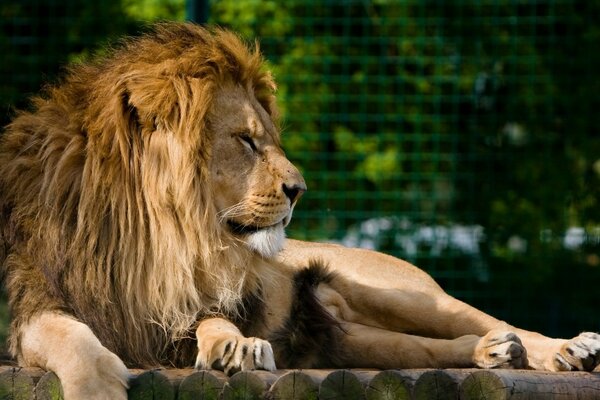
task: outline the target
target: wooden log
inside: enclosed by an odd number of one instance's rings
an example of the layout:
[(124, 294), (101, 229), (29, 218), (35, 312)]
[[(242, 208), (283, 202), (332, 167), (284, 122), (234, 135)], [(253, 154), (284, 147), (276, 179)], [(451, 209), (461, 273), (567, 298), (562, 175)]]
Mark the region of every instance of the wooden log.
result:
[(64, 398), (62, 387), (59, 379), (54, 372), (46, 372), (40, 379), (37, 384), (35, 388), (35, 396), (36, 400), (63, 400)]
[(34, 384), (34, 386), (47, 371), (44, 370), (40, 368), (34, 367), (15, 367), (19, 372), (20, 374), (24, 374), (28, 376), (33, 380)]
[(422, 373), (414, 383), (413, 392), (413, 398), (419, 400), (430, 400), (434, 399), (441, 400), (454, 400), (458, 398), (459, 384), (464, 379), (470, 374), (472, 370), (443, 370), (429, 370)]
[[(270, 399), (351, 399), (384, 400), (399, 399), (441, 399), (450, 398), (495, 400), (500, 399), (600, 399), (600, 373), (570, 372), (560, 373), (520, 370), (401, 370), (379, 371), (349, 370), (280, 370), (275, 372), (259, 371), (238, 373), (227, 382), (225, 375), (220, 371), (171, 370), (130, 370), (134, 376), (129, 393), (130, 399), (159, 399), (175, 400), (203, 399), (262, 399), (266, 397)], [(15, 399), (58, 400), (63, 398), (60, 383), (56, 375), (36, 368), (21, 368), (9, 366), (0, 366), (0, 399)]]
[(156, 399), (167, 400), (175, 400), (175, 390), (172, 384), (166, 376), (159, 370), (149, 370), (138, 375), (133, 378), (130, 383), (130, 388), (128, 392), (128, 398), (131, 400), (152, 400)]
[(280, 370), (271, 372), (263, 370), (257, 370), (250, 372), (254, 375), (260, 379), (264, 382), (267, 389), (269, 389), (274, 383), (279, 378), (283, 375), (287, 373), (287, 370)]
[(308, 374), (298, 371), (290, 371), (278, 379), (271, 387), (269, 394), (273, 400), (317, 400), (319, 391), (318, 382)]
[(277, 372), (281, 372), (280, 377), (284, 375), (288, 374), (292, 372), (300, 372), (305, 375), (309, 376), (318, 387), (324, 379), (330, 374), (337, 370), (333, 369), (306, 369), (298, 370), (291, 369), (287, 370), (275, 371)]
[(176, 392), (180, 384), (184, 379), (192, 374), (198, 370), (191, 368), (186, 368), (184, 369), (160, 369), (160, 374), (167, 378), (170, 381)]
[(347, 370), (338, 370), (330, 373), (321, 383), (319, 389), (319, 400), (360, 400), (365, 399), (365, 385), (355, 374)]
[(401, 371), (395, 370), (387, 370), (379, 373), (370, 381), (365, 391), (366, 399), (369, 400), (407, 400), (411, 398), (412, 389), (416, 378)]
[(33, 378), (20, 368), (16, 367), (3, 368), (3, 369), (0, 373), (0, 399), (13, 400), (30, 400), (34, 399), (34, 382)]
[(223, 377), (208, 371), (196, 371), (184, 378), (179, 385), (178, 395), (177, 400), (218, 400), (226, 381)]
[(222, 394), (223, 394), (223, 400), (243, 400), (262, 399), (269, 388), (271, 382), (275, 380), (276, 376), (265, 371), (242, 371), (233, 375), (224, 386)]
[(466, 378), (460, 385), (459, 393), (462, 399), (470, 400), (475, 399), (498, 400), (510, 399), (518, 400), (522, 399), (535, 400), (540, 399), (567, 400), (574, 399), (583, 400), (600, 398), (600, 374), (596, 373), (576, 372), (568, 372), (558, 373), (521, 370), (478, 370)]

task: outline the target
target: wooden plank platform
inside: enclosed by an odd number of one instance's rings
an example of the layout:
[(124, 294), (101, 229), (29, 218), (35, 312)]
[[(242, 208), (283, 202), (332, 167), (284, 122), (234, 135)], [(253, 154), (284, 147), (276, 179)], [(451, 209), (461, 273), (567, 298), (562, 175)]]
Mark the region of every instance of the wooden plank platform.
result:
[[(131, 370), (133, 377), (128, 399), (152, 399), (175, 400), (202, 399), (226, 400), (241, 399), (296, 400), (342, 400), (461, 399), (489, 399), (600, 399), (600, 372), (583, 372), (553, 373), (523, 370), (437, 369), (391, 370), (289, 370), (240, 372), (229, 378), (219, 371), (198, 371), (190, 369), (160, 369), (156, 370)], [(59, 380), (54, 374), (35, 368), (22, 368), (10, 366), (0, 366), (0, 399), (12, 399), (55, 400), (62, 399), (62, 392)]]

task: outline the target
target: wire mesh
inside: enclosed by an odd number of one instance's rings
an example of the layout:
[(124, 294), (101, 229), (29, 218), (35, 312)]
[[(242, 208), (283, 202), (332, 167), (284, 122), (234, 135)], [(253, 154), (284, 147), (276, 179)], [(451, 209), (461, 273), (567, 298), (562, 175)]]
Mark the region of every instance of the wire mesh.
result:
[(253, 2), (239, 2), (232, 13), (228, 2), (214, 2), (211, 20), (233, 27), (251, 37), (257, 36), (277, 75), (286, 124), (283, 141), (289, 156), (301, 166), (310, 187), (296, 213), (289, 235), (379, 249), (411, 261), (430, 272), (451, 293), (512, 322), (553, 334), (572, 335), (581, 329), (598, 329), (600, 322), (593, 309), (592, 289), (580, 290), (587, 280), (598, 283), (598, 228), (597, 187), (599, 174), (597, 123), (598, 79), (594, 77), (599, 60), (594, 49), (598, 45), (597, 4), (566, 1), (290, 1), (276, 10), (256, 8), (245, 18)]
[[(288, 155), (301, 169), (310, 187), (297, 208), (288, 236), (378, 249), (409, 260), (431, 273), (450, 293), (512, 323), (554, 335), (570, 336), (581, 330), (600, 330), (595, 295), (600, 277), (600, 137), (598, 133), (600, 13), (599, 2), (556, 0), (523, 1), (311, 0), (266, 1), (256, 0), (226, 0), (209, 2), (209, 22), (232, 28), (250, 39), (258, 38), (279, 84), (278, 98), (284, 121), (283, 144)], [(124, 0), (91, 2), (80, 0), (42, 1), (29, 0), (0, 3), (0, 64), (2, 123), (9, 120), (12, 107), (25, 107), (27, 95), (37, 91), (42, 81), (53, 79), (62, 64), (85, 56), (121, 34), (136, 32), (145, 18), (181, 18), (186, 8), (183, 1)]]
[(310, 186), (297, 211), (289, 235), (378, 249), (412, 261), (429, 272), (451, 293), (516, 324), (554, 334), (571, 335), (582, 329), (598, 329), (600, 321), (593, 310), (592, 290), (580, 290), (587, 277), (598, 283), (598, 215), (597, 211), (598, 155), (597, 118), (593, 110), (598, 104), (598, 80), (593, 76), (599, 60), (594, 49), (598, 43), (597, 4), (566, 1), (290, 1), (276, 8), (251, 7), (257, 2), (213, 2), (211, 20), (232, 27), (251, 37), (258, 36), (278, 78), (286, 126), (284, 141), (287, 153), (302, 169)]

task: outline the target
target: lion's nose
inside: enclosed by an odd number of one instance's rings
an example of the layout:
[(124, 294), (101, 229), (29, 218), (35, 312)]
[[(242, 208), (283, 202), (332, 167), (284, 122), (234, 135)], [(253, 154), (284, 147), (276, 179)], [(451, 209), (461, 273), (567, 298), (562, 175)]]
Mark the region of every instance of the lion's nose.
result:
[(299, 198), (307, 189), (306, 185), (304, 183), (300, 183), (294, 184), (289, 186), (284, 183), (282, 186), (282, 189), (285, 194), (290, 200), (290, 204), (295, 204), (293, 203), (299, 199)]

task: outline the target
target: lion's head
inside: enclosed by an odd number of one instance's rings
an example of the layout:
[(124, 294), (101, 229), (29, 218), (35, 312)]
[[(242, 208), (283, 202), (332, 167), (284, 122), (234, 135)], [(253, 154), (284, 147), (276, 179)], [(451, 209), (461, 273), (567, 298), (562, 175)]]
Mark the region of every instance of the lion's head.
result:
[[(221, 30), (208, 30), (192, 24), (170, 23), (157, 26), (151, 33), (130, 41), (109, 55), (95, 61), (71, 68), (65, 79), (34, 100), (33, 111), (21, 114), (8, 126), (0, 146), (0, 205), (12, 233), (8, 260), (9, 287), (30, 292), (67, 302), (72, 313), (92, 327), (104, 344), (142, 365), (162, 342), (162, 331), (171, 338), (183, 335), (200, 313), (234, 313), (245, 293), (255, 290), (260, 279), (252, 261), (274, 256), (282, 246), (285, 226), (289, 223), (295, 203), (306, 187), (300, 173), (286, 158), (280, 145), (277, 111), (274, 100), (275, 85), (256, 46), (251, 50), (235, 34)], [(15, 301), (12, 310), (25, 318), (35, 311), (31, 301)], [(39, 275), (21, 273), (25, 266), (41, 269)], [(126, 344), (114, 332), (129, 332)], [(160, 329), (152, 331), (149, 322), (156, 322)], [(105, 326), (108, 319), (115, 326)]]
[[(214, 208), (217, 218), (214, 222), (261, 255), (272, 258), (281, 248), (284, 236), (283, 229), (290, 221), (293, 208), (298, 198), (306, 189), (304, 181), (297, 169), (286, 159), (280, 144), (278, 117), (273, 95), (275, 85), (269, 72), (265, 70), (257, 47), (252, 53), (233, 33), (217, 30), (211, 33), (193, 25), (169, 24), (159, 28), (153, 40), (135, 44), (153, 57), (137, 61), (136, 69), (123, 74), (121, 82), (128, 103), (141, 129), (142, 137), (147, 136), (149, 149), (157, 141), (159, 151), (171, 150), (151, 160), (159, 169), (152, 171), (154, 175), (159, 175), (168, 170), (167, 176), (154, 176), (146, 181), (148, 187), (158, 186), (155, 198), (171, 194), (164, 201), (175, 203), (186, 196), (179, 197), (177, 193), (193, 186), (194, 177), (201, 186), (211, 189), (200, 208)], [(190, 176), (193, 164), (198, 168), (196, 177)]]
[(207, 118), (207, 131), (211, 136), (211, 154), (209, 164), (210, 175), (207, 180), (214, 189), (214, 202), (221, 224), (226, 224), (228, 229), (246, 243), (250, 248), (266, 257), (274, 256), (282, 247), (284, 236), (284, 228), (290, 221), (295, 203), (306, 187), (302, 178), (298, 171), (286, 158), (280, 146), (279, 131), (272, 117), (258, 101), (254, 95), (252, 88), (226, 84), (217, 91)]

